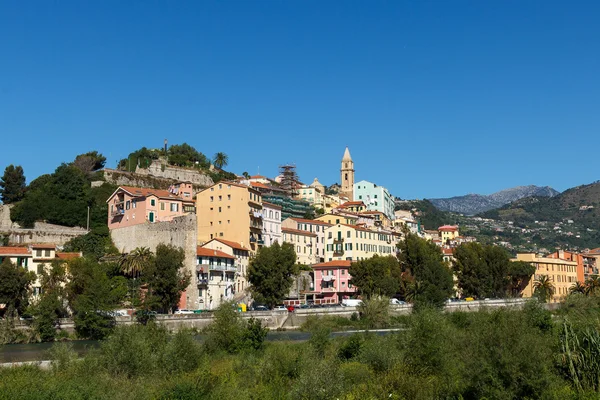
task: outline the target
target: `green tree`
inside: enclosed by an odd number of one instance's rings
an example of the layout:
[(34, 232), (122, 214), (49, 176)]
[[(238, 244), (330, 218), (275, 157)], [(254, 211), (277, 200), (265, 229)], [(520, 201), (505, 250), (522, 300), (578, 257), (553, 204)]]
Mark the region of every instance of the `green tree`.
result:
[(42, 293), (38, 302), (33, 308), (34, 322), (34, 327), (39, 336), (40, 340), (44, 342), (54, 340), (56, 336), (56, 329), (60, 317), (66, 316), (66, 310), (64, 304), (64, 286), (66, 279), (65, 262), (57, 260), (52, 262), (49, 268), (43, 268), (40, 277)]
[(535, 272), (535, 268), (530, 263), (522, 261), (510, 261), (508, 268), (509, 285), (508, 292), (514, 297), (518, 297), (519, 295), (525, 288), (529, 283), (532, 277)]
[(401, 270), (400, 265), (396, 257), (392, 256), (382, 257), (375, 254), (372, 258), (358, 261), (351, 264), (349, 271), (352, 285), (357, 287), (361, 295), (368, 299), (374, 296), (383, 296), (392, 297), (400, 290)]
[(546, 275), (542, 275), (535, 281), (533, 286), (534, 290), (534, 294), (539, 300), (543, 302), (547, 302), (553, 298), (555, 291), (555, 287), (550, 278)]
[(26, 186), (26, 179), (24, 175), (23, 168), (20, 166), (15, 166), (11, 164), (5, 170), (3, 175), (0, 179), (0, 198), (4, 204), (9, 204), (16, 203), (24, 198)]
[(569, 289), (569, 293), (572, 294), (580, 294), (585, 295), (587, 291), (586, 289), (587, 289), (586, 285), (580, 282), (575, 282)]
[(199, 152), (193, 147), (186, 143), (181, 144), (183, 145), (172, 145), (168, 150), (168, 160), (171, 165), (184, 166), (190, 167), (195, 166), (203, 168), (208, 168), (210, 163), (209, 162), (205, 155)]
[(214, 166), (220, 169), (228, 165), (228, 155), (222, 152), (219, 152), (214, 155), (213, 162)]
[(190, 283), (191, 277), (190, 273), (185, 269), (184, 263), (185, 255), (183, 249), (170, 245), (159, 244), (156, 249), (156, 255), (153, 262), (148, 263), (146, 267), (147, 271), (144, 275), (144, 282), (147, 284), (148, 290), (147, 298), (149, 307), (159, 311), (166, 312), (171, 312), (175, 310), (179, 302), (182, 293)]
[(94, 260), (98, 260), (108, 254), (118, 254), (118, 251), (112, 242), (107, 227), (102, 228), (96, 228), (84, 235), (76, 237), (65, 243), (64, 251), (71, 252), (82, 252), (84, 256), (93, 258)]
[(293, 281), (292, 277), (297, 273), (295, 265), (296, 263), (296, 254), (292, 244), (288, 243), (279, 244), (277, 242), (269, 247), (261, 247), (258, 252), (255, 258), (251, 260), (248, 270), (248, 280), (251, 285), (251, 290), (255, 299), (265, 303), (271, 307), (281, 302), (289, 292)]
[(94, 171), (101, 169), (105, 166), (106, 161), (106, 157), (96, 151), (92, 151), (87, 153), (78, 155), (73, 162), (73, 166), (74, 166), (81, 170), (83, 173), (88, 174)]
[(249, 179), (250, 178), (250, 174), (248, 172), (244, 171), (242, 174), (242, 175), (245, 179)]
[(29, 303), (29, 293), (32, 282), (35, 281), (35, 274), (32, 272), (28, 272), (26, 268), (20, 267), (11, 262), (9, 258), (5, 258), (0, 265), (0, 303), (5, 304), (5, 307), (0, 312), (5, 312), (9, 310), (14, 310), (21, 315), (26, 309)]
[(139, 247), (135, 249), (124, 258), (121, 264), (122, 272), (126, 275), (131, 277), (135, 279), (140, 276), (143, 272), (153, 260), (153, 254), (148, 247)]
[(423, 239), (405, 230), (404, 235), (404, 239), (398, 244), (400, 264), (403, 272), (411, 276), (415, 283), (419, 288), (413, 301), (415, 308), (426, 306), (442, 307), (444, 303), (453, 293), (453, 280), (452, 273), (443, 260), (443, 256), (439, 247), (433, 243)]
[(600, 290), (600, 277), (597, 275), (591, 275), (585, 283), (585, 294), (589, 295), (593, 295), (599, 292)]
[(457, 278), (459, 288), (461, 289), (463, 296), (480, 298), (493, 297), (504, 297), (509, 286), (509, 272), (510, 260), (508, 254), (505, 250), (497, 246), (488, 245), (484, 246), (475, 242), (461, 244), (456, 248), (454, 253), (455, 257), (453, 268)]

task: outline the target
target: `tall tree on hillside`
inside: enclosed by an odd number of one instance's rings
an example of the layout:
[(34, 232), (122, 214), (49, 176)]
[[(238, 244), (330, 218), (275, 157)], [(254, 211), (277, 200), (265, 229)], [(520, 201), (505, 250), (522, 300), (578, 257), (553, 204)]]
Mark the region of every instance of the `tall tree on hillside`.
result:
[(64, 260), (55, 260), (38, 275), (41, 282), (42, 292), (39, 300), (33, 308), (34, 322), (34, 327), (41, 341), (53, 341), (56, 336), (56, 327), (60, 318), (67, 316), (64, 301), (64, 285), (66, 282), (66, 272)]
[(148, 266), (151, 262), (153, 258), (153, 254), (148, 247), (139, 247), (135, 249), (124, 258), (121, 264), (122, 271), (125, 275), (135, 278), (139, 277)]
[(288, 243), (279, 244), (277, 242), (269, 247), (261, 247), (258, 252), (255, 258), (251, 260), (248, 270), (248, 278), (255, 300), (265, 303), (271, 307), (280, 303), (286, 296), (289, 292), (293, 281), (292, 277), (297, 274), (296, 259), (296, 254), (292, 244)]
[(598, 293), (600, 290), (600, 278), (598, 275), (594, 275), (590, 277), (589, 277), (587, 281), (585, 283), (585, 293), (589, 295), (593, 295)]
[(204, 168), (209, 168), (209, 161), (204, 154), (198, 151), (193, 147), (186, 143), (181, 144), (183, 145), (172, 145), (168, 150), (168, 160), (170, 164), (180, 166), (184, 166), (191, 167), (196, 166)]
[(351, 283), (358, 288), (359, 292), (368, 299), (374, 296), (383, 296), (392, 297), (400, 290), (401, 272), (400, 265), (396, 257), (392, 256), (382, 257), (376, 255), (371, 258), (352, 263), (349, 269), (349, 273), (351, 277)]
[(522, 261), (511, 261), (508, 268), (509, 286), (507, 290), (508, 294), (514, 297), (518, 297), (525, 288), (529, 283), (535, 272), (535, 267), (530, 264), (530, 263)]
[(186, 289), (190, 282), (191, 276), (185, 268), (184, 262), (185, 256), (183, 249), (170, 245), (159, 244), (156, 249), (156, 255), (153, 262), (148, 263), (143, 278), (148, 287), (147, 302), (148, 307), (158, 311), (167, 312), (173, 312), (179, 303), (182, 292)]
[(555, 287), (550, 278), (546, 275), (541, 275), (539, 279), (535, 281), (533, 286), (534, 290), (534, 294), (540, 301), (545, 302), (551, 300), (554, 295), (555, 291)]
[(106, 157), (96, 151), (92, 151), (87, 153), (78, 155), (72, 164), (86, 174), (102, 169), (105, 165), (106, 161)]
[(412, 278), (418, 290), (414, 295), (414, 305), (417, 309), (423, 306), (429, 306), (442, 307), (444, 303), (453, 293), (453, 280), (452, 273), (443, 260), (443, 256), (439, 247), (429, 241), (422, 239), (406, 230), (404, 232), (404, 240), (398, 244), (400, 265), (404, 273)]
[(213, 162), (214, 166), (220, 169), (228, 165), (228, 155), (222, 152), (219, 152), (214, 155)]
[(11, 204), (19, 201), (24, 198), (26, 186), (26, 179), (24, 175), (23, 168), (20, 166), (15, 166), (11, 164), (5, 170), (3, 175), (0, 179), (0, 198), (4, 204)]
[(586, 285), (580, 282), (575, 282), (569, 289), (569, 293), (572, 294), (586, 294), (586, 289), (587, 289)]
[(9, 310), (13, 310), (21, 315), (28, 305), (30, 287), (35, 278), (34, 272), (28, 272), (26, 268), (20, 267), (11, 262), (9, 258), (5, 258), (0, 265), (0, 303), (5, 304), (4, 308), (0, 310), (0, 315)]

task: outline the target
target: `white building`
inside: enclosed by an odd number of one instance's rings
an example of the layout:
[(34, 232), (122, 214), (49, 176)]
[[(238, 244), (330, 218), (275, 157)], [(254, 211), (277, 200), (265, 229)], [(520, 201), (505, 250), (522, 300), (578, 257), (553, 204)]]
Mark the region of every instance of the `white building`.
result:
[(263, 201), (263, 229), (262, 236), (265, 246), (269, 246), (277, 242), (280, 244), (282, 243), (282, 236), (281, 227), (282, 229), (281, 213), (282, 207), (274, 204)]

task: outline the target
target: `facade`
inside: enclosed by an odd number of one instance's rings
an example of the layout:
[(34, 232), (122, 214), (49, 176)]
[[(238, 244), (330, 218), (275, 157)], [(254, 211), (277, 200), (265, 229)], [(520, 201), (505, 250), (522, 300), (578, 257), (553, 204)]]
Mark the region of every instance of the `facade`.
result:
[(282, 234), (281, 230), (282, 226), (281, 213), (282, 209), (280, 206), (263, 201), (263, 238), (265, 246), (269, 246), (277, 242), (281, 244), (282, 242)]
[(347, 215), (335, 214), (331, 213), (329, 214), (325, 214), (314, 219), (325, 222), (331, 225), (340, 224), (340, 223), (350, 225), (354, 225), (358, 223), (358, 215)]
[(32, 294), (34, 298), (42, 293), (41, 286), (40, 277), (44, 267), (48, 267), (50, 263), (56, 260), (62, 260), (66, 261), (75, 258), (81, 257), (83, 253), (77, 252), (57, 252), (55, 244), (33, 244), (27, 247), (0, 247), (0, 264), (6, 259), (20, 267), (26, 268), (28, 271), (36, 274), (36, 279), (32, 284)]
[(560, 250), (555, 252), (548, 255), (546, 257), (566, 260), (573, 261), (577, 263), (577, 281), (581, 283), (585, 283), (585, 264), (588, 264), (593, 261), (585, 259), (588, 258), (581, 254)]
[(296, 252), (297, 258), (296, 263), (307, 265), (307, 266), (315, 264), (318, 256), (315, 253), (317, 234), (301, 230), (282, 227), (283, 241), (292, 244)]
[(351, 277), (348, 270), (351, 264), (350, 260), (338, 260), (317, 264), (313, 266), (315, 283), (314, 285), (315, 303), (340, 303), (345, 298), (356, 295), (357, 289), (351, 285)]
[(363, 201), (350, 201), (342, 204), (335, 209), (337, 210), (344, 211), (348, 212), (359, 213), (366, 211), (367, 211), (367, 207)]
[(333, 225), (326, 222), (318, 220), (314, 220), (295, 218), (289, 218), (282, 222), (283, 228), (295, 229), (316, 234), (314, 251), (316, 258), (316, 262), (325, 262), (325, 229)]
[(389, 219), (387, 215), (382, 212), (378, 211), (366, 211), (361, 214), (365, 215), (372, 216), (374, 220), (374, 226), (383, 228), (388, 229), (393, 228), (393, 225), (392, 220)]
[(348, 199), (344, 197), (343, 198), (337, 195), (324, 195), (323, 198), (323, 209), (325, 213), (330, 213), (340, 205), (348, 201)]
[(200, 192), (196, 196), (197, 222), (198, 227), (197, 240), (200, 245), (213, 239), (224, 239), (239, 243), (244, 247), (248, 247), (251, 252), (255, 252), (264, 244), (263, 233), (263, 212), (262, 197), (259, 191), (251, 187), (231, 182), (224, 181), (216, 184)]
[(418, 222), (414, 217), (410, 211), (402, 210), (398, 210), (394, 212), (395, 218), (393, 221), (394, 228), (399, 231), (406, 227), (408, 228), (410, 232), (415, 233), (419, 233), (419, 226)]
[(147, 188), (139, 188), (128, 186), (121, 186), (111, 195), (107, 201), (108, 205), (108, 228), (112, 229), (147, 223), (170, 221), (174, 218), (189, 213), (194, 212), (194, 203), (192, 199), (193, 194), (191, 183), (180, 183), (171, 187), (170, 191)]
[(534, 276), (522, 293), (523, 297), (532, 297), (534, 292), (533, 284), (542, 276), (547, 275), (555, 288), (555, 293), (551, 300), (553, 302), (560, 302), (569, 292), (570, 287), (577, 282), (577, 262), (557, 258), (543, 257), (539, 257), (533, 253), (518, 253), (515, 261), (523, 261), (531, 263), (536, 269)]
[(588, 279), (594, 275), (599, 275), (600, 257), (600, 248), (596, 248), (589, 251), (583, 254), (584, 260), (584, 280)]
[(376, 254), (381, 256), (396, 255), (396, 245), (399, 239), (399, 236), (387, 231), (374, 231), (356, 226), (341, 224), (336, 224), (326, 229), (325, 246), (326, 261), (337, 261), (341, 260), (358, 261), (373, 257)]
[[(200, 247), (212, 250), (217, 250), (234, 257), (235, 275), (235, 285), (233, 289), (234, 298), (242, 297), (248, 286), (247, 279), (247, 274), (251, 252), (252, 251), (239, 243), (218, 238), (211, 240)], [(204, 293), (199, 293), (200, 297)], [(214, 295), (213, 296), (213, 300), (215, 300)]]
[(323, 193), (318, 189), (314, 187), (304, 185), (298, 189), (298, 193), (297, 198), (306, 201), (312, 205), (317, 208), (324, 208), (324, 204)]
[(440, 239), (442, 244), (445, 244), (452, 240), (453, 240), (459, 236), (459, 230), (457, 226), (445, 225), (438, 228), (439, 236)]
[(235, 294), (238, 264), (236, 265), (234, 256), (223, 252), (219, 250), (198, 246), (197, 251), (196, 274), (196, 281), (199, 291), (198, 309), (211, 310), (217, 308), (222, 303), (226, 301), (232, 300)]
[(339, 195), (348, 198), (351, 202), (354, 198), (353, 196), (354, 176), (355, 171), (354, 168), (354, 164), (349, 151), (348, 147), (346, 147), (341, 163), (341, 189)]
[(384, 187), (365, 180), (358, 182), (353, 185), (353, 193), (355, 201), (361, 201), (365, 203), (369, 211), (379, 211), (385, 214), (390, 220), (394, 220), (394, 213), (395, 203), (394, 199), (388, 190)]

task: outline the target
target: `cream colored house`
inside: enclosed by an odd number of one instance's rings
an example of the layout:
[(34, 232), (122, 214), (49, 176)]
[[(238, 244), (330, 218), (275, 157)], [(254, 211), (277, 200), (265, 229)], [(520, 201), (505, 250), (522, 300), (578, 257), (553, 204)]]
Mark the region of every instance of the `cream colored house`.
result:
[(316, 242), (317, 234), (301, 230), (283, 227), (282, 230), (284, 242), (292, 244), (296, 252), (297, 258), (296, 263), (307, 265), (312, 265), (318, 262), (318, 258), (316, 254)]
[[(230, 267), (224, 277), (223, 290), (228, 286), (232, 291), (233, 298), (238, 298), (244, 296), (244, 291), (248, 288), (247, 275), (251, 251), (240, 243), (218, 238), (219, 239), (213, 239), (199, 247), (205, 249), (216, 250), (225, 254), (233, 257), (233, 268)], [(211, 292), (213, 295), (213, 304), (216, 304), (215, 292), (219, 294), (219, 299), (221, 294), (227, 295), (228, 293), (219, 291)], [(231, 273), (235, 273), (235, 279), (232, 286), (229, 278)], [(219, 275), (219, 271), (215, 269), (215, 275)], [(210, 279), (210, 277), (202, 276), (202, 280), (206, 278)], [(202, 298), (202, 291), (199, 297)], [(210, 272), (210, 268), (208, 268), (207, 272)], [(203, 288), (199, 285), (199, 289)]]
[(198, 233), (198, 244), (200, 245), (212, 239), (224, 239), (239, 243), (242, 246), (248, 248), (250, 252), (255, 252), (264, 244), (263, 233), (263, 214), (262, 197), (259, 191), (250, 187), (231, 182), (220, 182), (196, 194), (196, 202)]
[(522, 291), (523, 297), (532, 297), (534, 292), (534, 283), (542, 276), (548, 276), (555, 289), (555, 293), (551, 300), (553, 302), (558, 302), (568, 295), (570, 287), (574, 285), (577, 281), (577, 262), (556, 258), (543, 257), (539, 256), (534, 253), (519, 253), (514, 261), (523, 261), (531, 263), (536, 269), (534, 274), (527, 287)]
[(339, 223), (326, 229), (325, 233), (326, 255), (326, 261), (343, 260), (357, 261), (369, 258), (376, 254), (381, 256), (396, 255), (396, 246), (399, 236), (387, 231), (377, 231)]
[(324, 262), (325, 258), (325, 229), (333, 225), (320, 220), (315, 220), (296, 218), (288, 218), (281, 223), (283, 228), (295, 229), (316, 234), (314, 251), (317, 262)]

